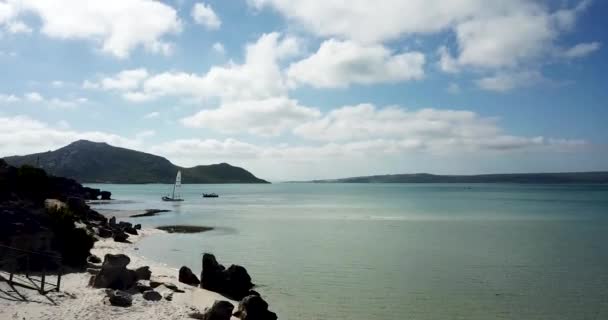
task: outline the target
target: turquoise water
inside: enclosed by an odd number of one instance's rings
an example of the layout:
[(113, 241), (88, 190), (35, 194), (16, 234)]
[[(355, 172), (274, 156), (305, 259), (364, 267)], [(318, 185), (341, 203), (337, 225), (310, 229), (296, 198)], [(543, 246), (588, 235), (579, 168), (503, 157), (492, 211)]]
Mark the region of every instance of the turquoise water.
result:
[[(213, 252), (223, 264), (242, 264), (248, 269), (258, 287), (280, 319), (556, 319), (608, 319), (608, 186), (485, 185), (403, 184), (275, 184), (271, 185), (183, 185), (183, 194), (186, 201), (182, 203), (162, 203), (159, 197), (171, 188), (167, 185), (99, 185), (102, 189), (112, 191), (115, 199), (133, 200), (100, 207), (116, 209), (164, 208), (174, 210), (159, 216), (133, 219), (147, 226), (170, 224), (189, 224), (215, 226), (215, 231), (192, 235), (165, 234), (146, 238), (138, 243), (139, 253), (174, 266), (189, 265), (195, 273), (200, 272), (202, 252)], [(221, 198), (202, 199), (201, 192), (217, 192)]]

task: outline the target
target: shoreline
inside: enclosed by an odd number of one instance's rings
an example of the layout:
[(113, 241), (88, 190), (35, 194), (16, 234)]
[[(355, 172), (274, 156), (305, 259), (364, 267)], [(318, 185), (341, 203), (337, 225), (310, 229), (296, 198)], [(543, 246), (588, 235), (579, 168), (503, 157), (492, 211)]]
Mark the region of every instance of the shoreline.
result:
[[(135, 246), (142, 238), (167, 232), (151, 228), (142, 228), (139, 235), (133, 235), (129, 239), (132, 243), (124, 243), (116, 242), (111, 239), (98, 239), (90, 253), (102, 258), (107, 254), (126, 254), (131, 260), (128, 268), (133, 269), (144, 266), (149, 266), (152, 273), (152, 280), (176, 285), (183, 293), (174, 293), (172, 302), (164, 299), (155, 302), (144, 300), (141, 295), (133, 295), (133, 306), (125, 308), (110, 305), (106, 296), (105, 289), (97, 289), (87, 285), (92, 274), (81, 272), (65, 274), (62, 278), (61, 292), (51, 292), (44, 296), (33, 290), (16, 286), (11, 288), (5, 281), (0, 281), (0, 320), (9, 319), (38, 319), (45, 320), (58, 319), (91, 320), (95, 319), (138, 320), (163, 319), (188, 319), (190, 314), (196, 312), (203, 312), (205, 308), (211, 307), (216, 300), (226, 300), (236, 306), (239, 302), (227, 298), (215, 292), (185, 284), (178, 281), (178, 269), (170, 267), (162, 262), (152, 260), (139, 254)], [(161, 295), (168, 294), (173, 291), (161, 285), (158, 290)], [(231, 319), (237, 319), (234, 315)]]

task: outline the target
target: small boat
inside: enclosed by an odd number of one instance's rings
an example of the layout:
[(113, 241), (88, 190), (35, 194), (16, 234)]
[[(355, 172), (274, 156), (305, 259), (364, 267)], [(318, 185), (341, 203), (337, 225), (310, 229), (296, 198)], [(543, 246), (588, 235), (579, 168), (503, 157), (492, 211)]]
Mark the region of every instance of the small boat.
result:
[(203, 197), (206, 198), (218, 198), (219, 196), (218, 194), (214, 193), (203, 193)]
[(179, 192), (181, 188), (181, 171), (178, 170), (173, 188), (173, 190), (171, 196), (167, 195), (162, 197), (162, 201), (173, 202), (185, 201), (180, 196)]

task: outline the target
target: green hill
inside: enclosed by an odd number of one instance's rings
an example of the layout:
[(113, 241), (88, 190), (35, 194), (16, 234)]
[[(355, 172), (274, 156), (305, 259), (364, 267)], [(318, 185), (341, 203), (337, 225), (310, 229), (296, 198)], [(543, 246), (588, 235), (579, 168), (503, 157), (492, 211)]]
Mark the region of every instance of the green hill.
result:
[(258, 178), (243, 168), (232, 166), (226, 163), (196, 166), (191, 168), (184, 168), (174, 165), (168, 160), (162, 157), (146, 153), (85, 140), (79, 140), (59, 149), (52, 151), (21, 156), (14, 156), (3, 158), (7, 163), (14, 166), (29, 165), (38, 166), (53, 175), (72, 178), (82, 183), (173, 183), (177, 170), (182, 170), (182, 183), (269, 183), (266, 181)]

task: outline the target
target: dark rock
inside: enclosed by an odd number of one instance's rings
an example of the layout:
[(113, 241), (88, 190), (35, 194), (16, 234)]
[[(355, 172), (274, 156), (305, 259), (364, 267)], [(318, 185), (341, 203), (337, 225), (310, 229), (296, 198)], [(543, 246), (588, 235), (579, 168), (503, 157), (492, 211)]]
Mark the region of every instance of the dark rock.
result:
[(112, 290), (108, 292), (109, 302), (110, 300), (111, 305), (116, 306), (124, 307), (128, 307), (132, 305), (132, 295), (124, 291), (118, 290)]
[(125, 267), (130, 263), (130, 259), (128, 256), (121, 254), (116, 255), (106, 254), (100, 271), (94, 281), (93, 286), (97, 288), (107, 288), (125, 290), (129, 289), (135, 284), (137, 279), (135, 271), (129, 270)]
[(202, 226), (180, 225), (171, 225), (167, 226), (161, 226), (157, 227), (157, 229), (165, 231), (169, 233), (199, 233), (207, 231), (213, 230), (213, 227)]
[(89, 206), (88, 206), (83, 198), (73, 197), (68, 197), (66, 203), (68, 207), (74, 214), (79, 215), (79, 216), (84, 215), (88, 212), (89, 208)]
[(223, 301), (216, 300), (210, 308), (206, 309), (201, 319), (206, 320), (230, 320), (234, 306), (233, 304), (227, 301)]
[(111, 200), (111, 192), (107, 191), (102, 191), (100, 192), (101, 200)]
[(189, 318), (200, 320), (203, 320), (205, 316), (203, 313), (197, 312), (193, 312), (193, 313), (188, 314)]
[(118, 227), (122, 229), (129, 227), (129, 228), (132, 227), (132, 224), (128, 222), (122, 221), (121, 221), (117, 223)]
[(130, 227), (125, 227), (123, 230), (125, 233), (133, 235), (138, 235), (138, 234), (137, 230), (133, 227), (129, 226)]
[(97, 275), (100, 271), (100, 269), (94, 268), (88, 268), (87, 267), (86, 272), (93, 275)]
[(164, 286), (169, 289), (173, 291), (174, 292), (180, 293), (184, 293), (185, 291), (178, 288), (175, 284), (169, 283), (163, 283)]
[(248, 296), (251, 295), (261, 296), (260, 293), (256, 292), (258, 291), (253, 290), (249, 290), (248, 295)]
[(141, 230), (141, 224), (135, 224), (134, 227), (134, 229), (139, 230)]
[(95, 279), (96, 281), (96, 275), (92, 275), (89, 279), (88, 286), (90, 287), (94, 287)]
[(179, 276), (178, 278), (180, 282), (194, 286), (198, 286), (200, 283), (199, 279), (196, 276), (191, 270), (191, 269), (185, 266), (182, 266), (179, 271)]
[(116, 225), (116, 219), (114, 216), (110, 218), (109, 221), (110, 226)]
[(87, 258), (87, 262), (97, 264), (102, 262), (100, 258), (97, 256), (92, 254)]
[(239, 300), (248, 295), (249, 290), (253, 287), (253, 283), (251, 282), (251, 278), (245, 268), (241, 266), (237, 265), (232, 265), (225, 271), (226, 277), (226, 282), (225, 293), (232, 297), (234, 297)]
[(226, 270), (224, 266), (218, 263), (214, 255), (206, 253), (203, 256), (202, 262), (203, 268), (201, 276), (201, 287), (213, 291), (223, 294), (236, 300), (239, 300), (248, 295), (250, 290), (253, 286), (250, 276), (244, 267), (237, 265), (232, 265)]
[(142, 293), (144, 299), (150, 301), (160, 301), (162, 298), (161, 294), (156, 291), (152, 290), (149, 290)]
[(224, 266), (218, 263), (214, 255), (208, 253), (204, 253), (203, 256), (202, 261), (201, 286), (202, 288), (213, 291), (218, 292), (222, 291), (225, 283), (225, 278), (224, 274), (225, 268)]
[(173, 292), (168, 292), (164, 294), (164, 299), (168, 301), (172, 301), (173, 297)]
[(98, 199), (100, 195), (100, 189), (91, 188), (87, 187), (84, 187), (85, 197), (86, 200), (98, 200)]
[(144, 267), (137, 268), (135, 271), (136, 276), (137, 280), (150, 280), (151, 274), (152, 274), (148, 266), (142, 266)]
[(122, 231), (116, 231), (113, 233), (113, 237), (114, 241), (119, 242), (127, 242), (129, 235)]
[(168, 212), (172, 210), (151, 209), (146, 209), (144, 213), (132, 215), (129, 217), (141, 217), (156, 216), (158, 212), (159, 213)]
[(113, 232), (109, 229), (102, 227), (98, 227), (97, 229), (97, 233), (100, 237), (104, 238), (108, 238), (113, 236)]
[(163, 284), (162, 282), (161, 282), (150, 280), (149, 285), (153, 288), (155, 288)]
[(277, 318), (276, 314), (268, 310), (268, 304), (259, 296), (254, 295), (250, 295), (242, 299), (242, 300), (239, 304), (237, 311), (234, 314), (234, 316), (242, 320), (276, 320)]
[(153, 289), (149, 284), (150, 283), (144, 280), (140, 280), (136, 282), (135, 287), (138, 292), (142, 293)]

